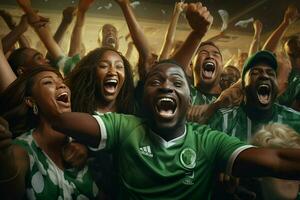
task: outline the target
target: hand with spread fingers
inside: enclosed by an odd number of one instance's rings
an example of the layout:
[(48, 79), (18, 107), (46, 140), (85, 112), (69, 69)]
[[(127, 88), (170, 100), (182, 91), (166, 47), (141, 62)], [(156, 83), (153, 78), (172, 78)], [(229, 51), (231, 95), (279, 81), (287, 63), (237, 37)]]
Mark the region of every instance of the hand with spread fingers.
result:
[(62, 21), (68, 24), (72, 22), (74, 17), (76, 16), (77, 9), (78, 8), (74, 6), (70, 6), (66, 8), (63, 11), (63, 17)]
[(284, 22), (289, 23), (287, 24), (291, 24), (297, 20), (300, 16), (300, 15), (297, 8), (295, 6), (291, 5), (290, 5), (285, 12), (284, 17)]

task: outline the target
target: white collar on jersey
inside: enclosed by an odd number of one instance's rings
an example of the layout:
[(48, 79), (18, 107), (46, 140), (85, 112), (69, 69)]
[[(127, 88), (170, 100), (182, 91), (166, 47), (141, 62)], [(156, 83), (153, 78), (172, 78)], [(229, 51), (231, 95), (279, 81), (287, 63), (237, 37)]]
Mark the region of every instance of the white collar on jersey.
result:
[(166, 148), (168, 148), (176, 144), (178, 140), (180, 140), (184, 138), (186, 134), (186, 127), (185, 125), (184, 133), (181, 135), (169, 141), (167, 141), (160, 136), (156, 133), (150, 129), (152, 134), (153, 135), (155, 140), (156, 140), (162, 145)]

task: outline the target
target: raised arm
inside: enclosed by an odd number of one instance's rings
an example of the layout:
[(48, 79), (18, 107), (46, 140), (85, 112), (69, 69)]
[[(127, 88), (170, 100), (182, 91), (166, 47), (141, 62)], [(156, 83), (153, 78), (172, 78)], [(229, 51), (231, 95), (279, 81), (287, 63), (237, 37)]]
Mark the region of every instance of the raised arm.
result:
[(285, 12), (283, 21), (282, 22), (275, 30), (270, 36), (265, 43), (263, 47), (263, 50), (268, 50), (274, 52), (276, 49), (282, 37), (289, 26), (291, 24), (299, 18), (299, 14), (297, 8), (294, 6), (289, 6)]
[(168, 59), (170, 55), (172, 49), (174, 45), (175, 35), (176, 28), (180, 15), (185, 9), (187, 5), (182, 2), (176, 2), (175, 5), (174, 11), (169, 25), (164, 41), (164, 43), (162, 47), (159, 59), (160, 60)]
[(258, 51), (259, 51), (260, 43), (261, 34), (263, 25), (260, 20), (256, 20), (253, 22), (254, 34), (251, 44), (250, 45), (250, 46), (248, 54), (248, 58), (249, 57)]
[(278, 178), (291, 179), (295, 179), (300, 180), (300, 149), (281, 149), (259, 148), (250, 148), (243, 151), (239, 154), (234, 163), (232, 173), (234, 176), (249, 177), (260, 177), (273, 176)]
[(94, 0), (80, 0), (78, 6), (78, 8), (76, 20), (72, 33), (70, 44), (69, 56), (73, 56), (80, 53), (82, 40), (83, 29), (85, 18), (85, 14), (89, 7), (90, 7)]
[(42, 21), (46, 18), (41, 17), (32, 9), (30, 0), (17, 0), (18, 3), (27, 15), (29, 24), (33, 27), (35, 31), (38, 35), (40, 39), (44, 44), (54, 60), (58, 60), (61, 56), (65, 56), (62, 50), (58, 44), (56, 43), (46, 22)]
[(203, 7), (201, 3), (191, 3), (187, 5), (186, 17), (192, 29), (192, 30), (183, 44), (175, 54), (173, 57), (174, 61), (175, 60), (183, 66), (185, 71), (189, 66), (192, 59), (194, 55), (197, 51), (201, 42), (202, 39), (206, 33), (210, 28), (211, 25), (213, 21), (213, 17), (210, 14), (210, 13), (204, 5)]
[(8, 34), (4, 37), (2, 39), (3, 52), (6, 53), (10, 50), (11, 50), (15, 43), (18, 41), (20, 45), (20, 47), (28, 47), (30, 46), (28, 41), (23, 35), (24, 32), (26, 32), (28, 25), (27, 19), (25, 15), (22, 16), (20, 21), (18, 25), (15, 25), (15, 23), (12, 18), (12, 16), (8, 13), (4, 11), (0, 11), (0, 14), (11, 30), (9, 34)]
[(52, 121), (52, 127), (56, 130), (69, 136), (80, 142), (93, 147), (98, 145), (101, 139), (101, 136), (99, 126), (95, 118), (88, 114), (86, 113), (70, 112), (68, 113), (63, 113), (57, 116), (55, 120)]
[(139, 74), (141, 79), (143, 79), (147, 73), (152, 63), (151, 62), (153, 59), (151, 48), (142, 28), (138, 22), (134, 14), (129, 0), (115, 0), (120, 6), (122, 10), (130, 32), (132, 39), (136, 47), (139, 54), (139, 62), (140, 60), (139, 69)]
[(16, 76), (12, 70), (12, 69), (7, 61), (7, 60), (4, 54), (2, 47), (2, 43), (0, 41), (0, 93), (2, 93), (16, 78)]
[(12, 145), (12, 136), (8, 129), (8, 125), (6, 121), (0, 118), (0, 163), (1, 161), (0, 170), (0, 185), (1, 199), (5, 200), (16, 199), (21, 199), (24, 197), (25, 189), (25, 178), (26, 172), (29, 167), (29, 163), (28, 154), (21, 148), (15, 145)]

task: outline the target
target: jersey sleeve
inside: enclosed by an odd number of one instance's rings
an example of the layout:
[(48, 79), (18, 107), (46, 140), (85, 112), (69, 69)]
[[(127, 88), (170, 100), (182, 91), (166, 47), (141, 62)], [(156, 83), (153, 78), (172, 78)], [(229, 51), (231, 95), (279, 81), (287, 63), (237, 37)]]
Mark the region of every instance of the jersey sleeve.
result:
[(100, 142), (96, 148), (88, 147), (92, 151), (97, 151), (105, 149), (105, 150), (112, 151), (122, 145), (122, 141), (125, 141), (128, 136), (134, 128), (140, 124), (140, 120), (136, 117), (129, 115), (120, 114), (114, 113), (109, 113), (101, 116), (97, 115), (93, 115), (93, 117), (97, 120), (100, 130), (101, 137), (101, 141)]
[(290, 106), (291, 106), (292, 102), (300, 95), (300, 76), (295, 74), (297, 72), (291, 72), (293, 73), (289, 79), (288, 86), (286, 90), (282, 95), (278, 97), (278, 102), (283, 105)]
[(61, 56), (57, 61), (55, 65), (56, 65), (61, 73), (65, 76), (73, 70), (73, 69), (80, 60), (80, 56), (81, 55), (77, 54), (71, 57), (65, 56)]
[(230, 175), (231, 173), (233, 164), (238, 155), (244, 150), (253, 147), (252, 145), (248, 145), (243, 142), (241, 142), (238, 138), (229, 136), (225, 133), (207, 128), (204, 132), (202, 139), (203, 150), (205, 151), (206, 155), (212, 163), (212, 165), (216, 167), (219, 171), (225, 172)]

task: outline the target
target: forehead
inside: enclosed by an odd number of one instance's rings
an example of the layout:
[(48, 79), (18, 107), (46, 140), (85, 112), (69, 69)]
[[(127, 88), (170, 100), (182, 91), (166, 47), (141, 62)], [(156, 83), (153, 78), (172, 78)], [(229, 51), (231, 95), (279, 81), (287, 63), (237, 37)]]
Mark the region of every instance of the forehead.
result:
[(109, 60), (113, 58), (116, 59), (122, 60), (121, 56), (116, 52), (111, 50), (106, 50), (108, 51), (105, 51), (102, 55), (100, 59), (104, 59)]
[(215, 46), (208, 44), (206, 44), (204, 45), (199, 48), (199, 52), (204, 51), (210, 51), (219, 52), (220, 53), (218, 48), (215, 47)]
[(164, 75), (170, 76), (171, 75), (177, 75), (185, 79), (185, 75), (182, 68), (179, 66), (175, 64), (171, 63), (161, 63), (159, 64), (158, 64), (152, 68), (148, 75), (148, 78)]
[(107, 24), (103, 26), (103, 31), (105, 31), (112, 30), (116, 32), (117, 30), (115, 26), (114, 28), (114, 26), (110, 24)]
[(54, 72), (50, 71), (43, 71), (35, 75), (35, 77), (34, 77), (36, 81), (39, 81), (45, 78), (50, 78), (59, 79), (63, 80), (63, 78), (59, 75)]

